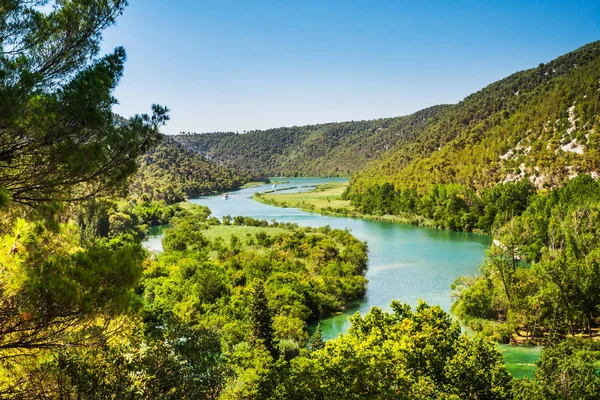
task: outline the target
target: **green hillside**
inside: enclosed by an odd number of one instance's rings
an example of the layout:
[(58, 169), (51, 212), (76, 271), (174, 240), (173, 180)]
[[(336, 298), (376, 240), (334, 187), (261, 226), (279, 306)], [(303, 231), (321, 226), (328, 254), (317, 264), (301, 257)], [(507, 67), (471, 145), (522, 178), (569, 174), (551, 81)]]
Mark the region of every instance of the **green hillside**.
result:
[(360, 193), (376, 183), (391, 182), (396, 187), (411, 187), (424, 194), (432, 183), (459, 183), (480, 190), (500, 182), (527, 178), (539, 188), (557, 186), (582, 172), (595, 173), (600, 164), (598, 153), (600, 101), (600, 42), (594, 42), (536, 68), (518, 72), (467, 97), (457, 104), (430, 107), (409, 116), (368, 121), (357, 121), (255, 131), (243, 134), (229, 133), (188, 134), (175, 136), (176, 140), (188, 148), (231, 166), (268, 175), (295, 176), (330, 176), (353, 175), (350, 194)]
[(424, 131), (411, 143), (387, 154), (353, 177), (352, 192), (356, 193), (375, 183), (391, 182), (397, 187), (412, 187), (422, 192), (435, 183), (460, 183), (480, 190), (500, 182), (527, 178), (539, 188), (556, 186), (583, 172), (595, 173), (599, 167), (600, 125), (600, 42), (594, 42), (546, 64), (541, 64), (536, 68), (516, 73), (469, 96), (459, 103), (446, 108), (430, 121)]
[(436, 116), (448, 106), (435, 106), (405, 117), (390, 118), (367, 121), (356, 121), (254, 131), (243, 134), (224, 133), (189, 134), (175, 136), (175, 139), (187, 147), (203, 154), (210, 158), (240, 169), (253, 171), (272, 176), (347, 176), (365, 167), (370, 161), (380, 159), (387, 151), (413, 142)]
[(222, 191), (227, 191), (239, 188), (246, 183), (263, 179), (258, 174), (247, 171), (241, 171), (207, 159), (199, 154), (187, 149), (168, 136), (164, 136), (163, 141), (141, 157), (140, 167), (130, 186), (130, 192), (133, 196), (147, 200), (163, 200), (169, 203), (181, 201), (187, 198)]

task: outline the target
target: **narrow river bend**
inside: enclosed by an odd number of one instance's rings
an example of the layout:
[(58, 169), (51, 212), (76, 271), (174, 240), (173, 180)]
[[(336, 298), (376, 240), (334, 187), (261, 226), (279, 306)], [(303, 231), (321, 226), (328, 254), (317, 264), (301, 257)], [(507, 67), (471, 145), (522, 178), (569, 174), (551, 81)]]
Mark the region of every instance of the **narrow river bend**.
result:
[[(258, 203), (252, 199), (254, 193), (270, 190), (270, 184), (229, 192), (229, 200), (222, 200), (220, 195), (207, 196), (190, 200), (190, 202), (208, 206), (215, 217), (243, 215), (255, 218), (296, 223), (301, 226), (320, 226), (329, 225), (333, 228), (350, 229), (354, 236), (368, 243), (369, 251), (368, 269), (365, 275), (369, 282), (366, 297), (343, 313), (321, 320), (324, 338), (330, 339), (348, 330), (350, 324), (347, 318), (357, 311), (364, 315), (374, 305), (388, 311), (390, 302), (395, 299), (415, 305), (420, 298), (432, 305), (439, 304), (449, 312), (451, 302), (450, 285), (458, 276), (476, 274), (485, 257), (485, 252), (491, 242), (490, 237), (480, 234), (455, 232), (389, 222), (325, 216), (296, 209), (275, 207)], [(532, 364), (539, 354), (539, 349), (500, 346), (511, 372), (516, 376), (531, 375)], [(293, 191), (313, 190), (309, 186), (331, 182), (348, 181), (340, 178), (281, 178), (290, 183), (278, 184), (279, 189), (296, 187)], [(162, 231), (148, 237), (145, 246), (160, 251)]]

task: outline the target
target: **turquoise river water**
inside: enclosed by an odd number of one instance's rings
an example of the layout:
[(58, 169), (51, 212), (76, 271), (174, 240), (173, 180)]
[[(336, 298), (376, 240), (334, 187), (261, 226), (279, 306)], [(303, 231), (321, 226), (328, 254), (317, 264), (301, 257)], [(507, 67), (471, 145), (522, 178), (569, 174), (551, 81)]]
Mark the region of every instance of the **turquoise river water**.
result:
[[(369, 281), (366, 296), (343, 313), (321, 320), (324, 338), (330, 339), (346, 332), (350, 324), (347, 318), (357, 311), (364, 315), (372, 307), (379, 307), (387, 311), (393, 298), (415, 306), (420, 298), (430, 304), (438, 304), (448, 311), (451, 304), (450, 285), (458, 276), (476, 274), (485, 257), (485, 252), (492, 241), (487, 235), (447, 231), (389, 222), (325, 216), (296, 209), (275, 207), (258, 203), (252, 199), (254, 193), (270, 190), (272, 185), (262, 185), (229, 193), (229, 200), (222, 200), (220, 195), (206, 196), (190, 200), (190, 202), (208, 206), (216, 217), (241, 215), (256, 218), (296, 223), (301, 226), (320, 226), (329, 225), (333, 228), (350, 229), (354, 236), (368, 243), (369, 259), (366, 277)], [(532, 376), (535, 361), (541, 352), (539, 347), (522, 347), (499, 345), (512, 374), (517, 377)], [(279, 190), (290, 186), (290, 191), (312, 190), (311, 186), (329, 182), (347, 181), (340, 178), (281, 178), (289, 183), (278, 184)], [(160, 250), (163, 229), (155, 228), (144, 245), (151, 250)]]

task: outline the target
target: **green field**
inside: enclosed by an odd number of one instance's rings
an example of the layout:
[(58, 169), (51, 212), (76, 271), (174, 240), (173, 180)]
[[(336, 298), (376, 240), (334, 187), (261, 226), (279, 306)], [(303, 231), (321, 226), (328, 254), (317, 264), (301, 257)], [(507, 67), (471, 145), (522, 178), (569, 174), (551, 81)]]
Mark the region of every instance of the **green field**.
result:
[(338, 209), (345, 209), (349, 211), (353, 210), (349, 200), (342, 200), (341, 196), (347, 186), (347, 183), (332, 183), (318, 186), (315, 190), (307, 192), (293, 193), (272, 193), (258, 194), (254, 197), (259, 198), (262, 202), (282, 207), (300, 208), (319, 212), (327, 208)]
[(244, 239), (249, 235), (254, 235), (259, 232), (264, 232), (269, 236), (275, 236), (281, 234), (290, 232), (288, 229), (276, 227), (261, 227), (247, 226), (225, 225), (215, 225), (217, 226), (212, 226), (207, 230), (202, 232), (203, 236), (212, 241), (219, 236), (224, 239), (228, 239), (232, 236), (236, 236), (240, 239)]
[(512, 375), (517, 378), (533, 378), (534, 372), (536, 368), (535, 363), (539, 358), (542, 351), (542, 346), (533, 346), (529, 347), (525, 346), (503, 345), (499, 345), (498, 348), (502, 354), (507, 365), (507, 368)]
[(258, 181), (256, 182), (249, 182), (241, 186), (240, 189), (243, 189), (255, 187), (263, 185), (268, 182), (262, 182)]
[(313, 191), (294, 193), (275, 193), (271, 192), (257, 193), (254, 196), (254, 200), (266, 204), (286, 208), (297, 208), (311, 212), (315, 212), (326, 215), (388, 221), (423, 226), (435, 226), (434, 222), (421, 216), (411, 214), (399, 215), (377, 215), (361, 213), (358, 209), (351, 205), (350, 200), (342, 200), (342, 193), (346, 190), (348, 183), (338, 182), (340, 183), (329, 183), (317, 186)]

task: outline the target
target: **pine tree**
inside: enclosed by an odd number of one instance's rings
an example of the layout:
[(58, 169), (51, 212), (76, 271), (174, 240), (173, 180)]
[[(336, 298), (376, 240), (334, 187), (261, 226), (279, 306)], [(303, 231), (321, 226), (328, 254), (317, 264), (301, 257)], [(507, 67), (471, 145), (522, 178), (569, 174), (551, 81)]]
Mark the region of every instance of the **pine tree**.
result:
[(251, 337), (251, 343), (255, 345), (262, 343), (275, 359), (278, 356), (274, 346), (273, 333), (273, 322), (271, 313), (268, 307), (268, 303), (265, 291), (263, 281), (257, 281), (254, 285), (250, 313)]
[[(152, 115), (136, 115), (127, 120), (120, 119), (113, 114), (112, 108), (117, 102), (113, 93), (123, 74), (126, 52), (119, 46), (111, 53), (99, 58), (102, 31), (112, 25), (127, 5), (126, 0), (45, 1), (3, 0), (0, 4), (0, 191), (2, 197), (9, 193), (12, 202), (33, 207), (55, 201), (87, 199), (119, 190), (128, 177), (137, 169), (137, 158), (162, 139), (158, 129), (169, 119), (167, 107), (152, 105)], [(52, 4), (53, 12), (43, 12), (38, 6)]]
[(310, 340), (310, 346), (311, 350), (318, 350), (323, 348), (324, 347), (324, 343), (320, 322), (317, 326), (315, 333), (313, 334)]

